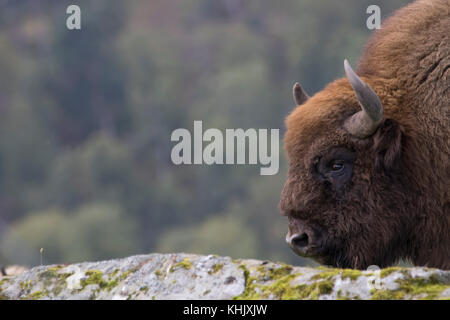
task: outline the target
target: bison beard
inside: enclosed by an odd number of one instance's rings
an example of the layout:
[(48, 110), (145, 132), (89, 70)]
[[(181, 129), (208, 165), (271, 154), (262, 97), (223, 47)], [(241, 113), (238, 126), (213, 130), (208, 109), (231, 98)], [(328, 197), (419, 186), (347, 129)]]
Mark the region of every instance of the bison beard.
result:
[(293, 92), (296, 109), (286, 118), (285, 146), (289, 162), (287, 181), (281, 195), (280, 209), (290, 222), (286, 241), (297, 254), (313, 258), (326, 265), (364, 269), (370, 265), (389, 266), (401, 259), (410, 260), (416, 265), (450, 269), (450, 170), (449, 166), (450, 54), (450, 0), (429, 0), (415, 2), (403, 8), (385, 22), (382, 29), (378, 30), (369, 41), (355, 73), (345, 60), (346, 78), (338, 79), (310, 98), (296, 82)]

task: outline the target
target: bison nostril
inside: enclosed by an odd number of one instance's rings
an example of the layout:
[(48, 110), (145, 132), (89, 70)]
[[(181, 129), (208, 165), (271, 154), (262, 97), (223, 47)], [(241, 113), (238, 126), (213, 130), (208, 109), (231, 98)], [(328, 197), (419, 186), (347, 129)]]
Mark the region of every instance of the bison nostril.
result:
[(307, 246), (309, 241), (308, 235), (305, 233), (301, 233), (303, 234), (298, 234), (292, 237), (291, 242), (292, 245), (298, 248), (303, 248)]

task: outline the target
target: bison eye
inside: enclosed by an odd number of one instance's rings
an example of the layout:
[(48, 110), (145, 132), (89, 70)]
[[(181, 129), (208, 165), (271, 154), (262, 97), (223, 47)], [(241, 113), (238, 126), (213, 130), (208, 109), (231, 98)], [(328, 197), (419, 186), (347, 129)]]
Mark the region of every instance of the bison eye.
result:
[(355, 158), (355, 152), (349, 149), (342, 147), (334, 147), (331, 148), (319, 158), (315, 164), (315, 171), (320, 177), (320, 181), (326, 181), (329, 183), (337, 190), (341, 189), (351, 178), (353, 174), (353, 170)]
[(345, 165), (344, 164), (342, 160), (334, 160), (334, 162), (333, 160), (330, 167), (333, 172), (338, 172), (343, 171)]

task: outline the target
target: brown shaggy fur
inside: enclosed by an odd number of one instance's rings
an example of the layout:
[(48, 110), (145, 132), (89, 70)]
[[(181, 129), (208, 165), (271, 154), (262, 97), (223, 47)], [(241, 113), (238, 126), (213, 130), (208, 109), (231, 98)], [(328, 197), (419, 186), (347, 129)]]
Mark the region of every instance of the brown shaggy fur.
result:
[[(289, 161), (288, 177), (281, 197), (280, 208), (290, 219), (290, 234), (294, 233), (296, 223), (305, 224), (324, 231), (326, 235), (321, 244), (325, 247), (326, 256), (315, 258), (322, 263), (340, 267), (365, 268), (373, 264), (383, 267), (393, 264), (400, 259), (410, 260), (416, 265), (450, 269), (450, 169), (449, 165), (450, 105), (450, 0), (422, 0), (413, 3), (397, 11), (369, 40), (356, 72), (377, 94), (384, 106), (384, 121), (372, 136), (362, 139), (350, 136), (342, 126), (345, 120), (360, 109), (355, 94), (346, 78), (336, 80), (293, 111), (286, 120), (285, 146)], [(342, 146), (356, 153), (353, 174), (341, 198), (331, 191), (312, 174), (313, 162), (334, 146)]]

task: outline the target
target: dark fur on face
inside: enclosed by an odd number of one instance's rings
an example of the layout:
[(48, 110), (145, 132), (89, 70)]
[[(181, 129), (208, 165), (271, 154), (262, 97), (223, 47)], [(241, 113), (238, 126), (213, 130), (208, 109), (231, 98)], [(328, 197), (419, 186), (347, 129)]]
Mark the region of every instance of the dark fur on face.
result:
[(366, 269), (369, 265), (390, 266), (400, 259), (411, 260), (414, 264), (450, 269), (450, 174), (449, 163), (450, 53), (450, 20), (448, 0), (418, 1), (402, 9), (385, 23), (368, 44), (357, 71), (361, 78), (374, 89), (384, 107), (383, 120), (374, 133), (366, 138), (355, 138), (342, 127), (345, 120), (360, 109), (353, 90), (346, 78), (335, 81), (297, 107), (286, 120), (285, 146), (289, 162), (288, 177), (281, 195), (280, 208), (289, 221), (287, 240), (299, 244), (293, 248), (300, 255), (311, 257), (324, 264), (340, 267)]

